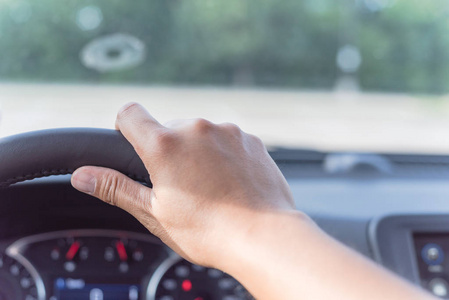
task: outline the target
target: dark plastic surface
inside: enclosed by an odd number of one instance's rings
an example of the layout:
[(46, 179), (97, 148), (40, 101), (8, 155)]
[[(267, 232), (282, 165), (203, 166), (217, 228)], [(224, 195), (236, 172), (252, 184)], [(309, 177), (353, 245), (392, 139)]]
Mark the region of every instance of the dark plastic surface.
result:
[[(66, 176), (64, 180), (54, 180), (50, 178), (45, 179), (46, 184), (36, 183), (32, 181), (10, 186), (6, 189), (0, 189), (0, 244), (10, 239), (15, 240), (20, 237), (61, 230), (94, 229), (122, 230), (149, 234), (148, 230), (131, 215), (118, 207), (112, 206), (102, 201), (75, 190)], [(4, 250), (0, 248), (0, 253)]]
[(77, 168), (87, 165), (100, 166), (111, 168), (127, 175), (133, 179), (151, 185), (148, 174), (142, 162), (131, 145), (120, 132), (114, 130), (82, 128), (72, 128), (68, 129), (56, 129), (31, 132), (0, 139), (0, 187), (4, 188), (18, 182), (54, 175), (72, 174)]

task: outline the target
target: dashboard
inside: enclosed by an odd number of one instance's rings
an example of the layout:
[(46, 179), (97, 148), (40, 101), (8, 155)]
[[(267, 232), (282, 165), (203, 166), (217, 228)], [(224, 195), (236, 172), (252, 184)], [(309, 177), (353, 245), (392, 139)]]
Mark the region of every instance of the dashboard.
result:
[[(253, 299), (243, 286), (230, 276), (217, 269), (207, 268), (186, 261), (173, 252), (158, 239), (145, 230), (133, 217), (116, 208), (105, 205), (100, 201), (73, 192), (67, 184), (51, 184), (52, 188), (43, 193), (39, 184), (23, 185), (19, 188), (13, 188), (9, 192), (3, 191), (0, 207), (0, 300), (61, 300), (81, 299), (98, 300), (141, 300), (211, 300), (215, 299), (232, 300), (240, 300)], [(23, 200), (18, 200), (26, 194), (34, 195)], [(60, 195), (65, 193), (65, 197), (54, 197)]]
[(155, 238), (147, 234), (110, 230), (71, 230), (52, 232), (21, 238), (10, 245), (0, 259), (0, 280), (2, 286), (0, 299), (48, 299), (52, 300), (63, 299), (123, 299), (136, 300), (140, 299), (161, 300), (186, 299), (223, 299), (227, 300), (250, 299), (249, 294), (236, 280), (220, 271), (192, 264), (182, 259), (163, 245)]
[[(70, 184), (70, 176), (53, 176), (16, 184), (7, 189), (0, 189), (0, 300), (20, 299), (33, 300), (79, 299), (170, 300), (240, 300), (253, 299), (241, 284), (221, 271), (194, 265), (180, 258), (149, 232), (129, 214), (73, 189)], [(343, 174), (330, 174), (322, 171), (327, 159), (320, 154), (308, 153), (302, 155), (276, 152), (271, 153), (289, 183), (298, 209), (310, 215), (321, 229), (344, 244), (416, 285), (420, 286), (442, 299), (449, 299), (449, 194), (447, 164), (432, 157), (430, 164), (426, 164), (427, 158), (419, 157), (420, 163), (407, 165), (403, 159), (393, 174), (385, 174), (373, 167), (356, 168)], [(407, 167), (414, 172), (400, 173), (399, 167)]]

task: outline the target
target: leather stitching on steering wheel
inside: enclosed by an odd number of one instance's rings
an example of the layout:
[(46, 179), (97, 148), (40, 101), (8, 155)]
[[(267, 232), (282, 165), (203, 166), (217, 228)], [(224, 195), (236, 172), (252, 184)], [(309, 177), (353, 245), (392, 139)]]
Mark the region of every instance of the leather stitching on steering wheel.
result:
[[(43, 171), (32, 174), (28, 174), (11, 178), (8, 179), (2, 182), (0, 182), (0, 188), (4, 188), (9, 186), (10, 185), (28, 180), (30, 180), (38, 178), (46, 177), (58, 175), (64, 175), (71, 174), (75, 171), (72, 169), (56, 169), (52, 170), (43, 170)], [(134, 180), (136, 180), (140, 182), (148, 184), (147, 179), (143, 176), (138, 176), (134, 174), (128, 174), (127, 176)]]
[(65, 175), (73, 173), (78, 167), (89, 165), (100, 166), (113, 169), (125, 174), (132, 179), (152, 187), (148, 172), (132, 146), (117, 130), (86, 128), (61, 128), (25, 133), (0, 139), (0, 189), (16, 183), (28, 180), (55, 175)]

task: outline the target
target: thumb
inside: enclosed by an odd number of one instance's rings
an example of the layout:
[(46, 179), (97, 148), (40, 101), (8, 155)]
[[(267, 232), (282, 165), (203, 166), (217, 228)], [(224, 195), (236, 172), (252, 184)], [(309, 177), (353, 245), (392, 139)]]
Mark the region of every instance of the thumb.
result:
[(72, 186), (78, 190), (100, 199), (107, 203), (114, 205), (123, 209), (130, 213), (138, 219), (144, 210), (148, 215), (150, 206), (151, 189), (140, 184), (134, 181), (120, 172), (107, 168), (87, 166), (77, 169), (73, 174), (71, 180)]

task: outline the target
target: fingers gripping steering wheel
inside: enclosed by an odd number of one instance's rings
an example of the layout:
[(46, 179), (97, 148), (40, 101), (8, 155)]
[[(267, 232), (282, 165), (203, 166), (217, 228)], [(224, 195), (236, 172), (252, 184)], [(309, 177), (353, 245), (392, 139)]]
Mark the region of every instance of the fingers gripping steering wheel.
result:
[(85, 128), (72, 128), (68, 129), (55, 129), (38, 131), (21, 134), (0, 139), (0, 188), (5, 188), (13, 184), (24, 181), (47, 176), (71, 174), (79, 167), (87, 165), (105, 167), (117, 170), (135, 180), (151, 185), (148, 173), (144, 165), (132, 146), (123, 136), (120, 132), (114, 130)]

